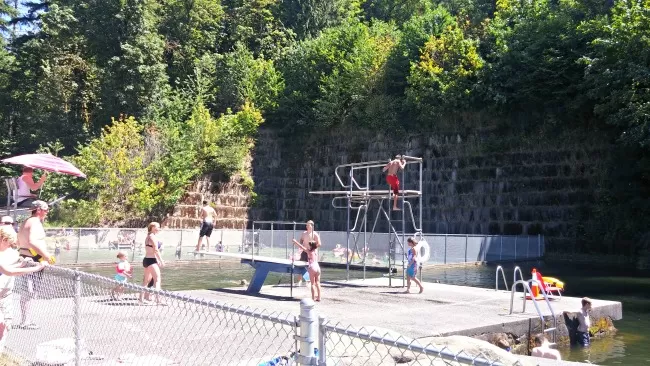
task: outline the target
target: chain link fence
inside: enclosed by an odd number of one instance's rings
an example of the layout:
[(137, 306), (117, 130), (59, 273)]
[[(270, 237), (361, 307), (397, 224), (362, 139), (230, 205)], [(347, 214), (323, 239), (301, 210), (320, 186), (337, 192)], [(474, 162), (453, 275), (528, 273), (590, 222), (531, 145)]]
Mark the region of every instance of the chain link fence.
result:
[[(35, 275), (20, 276), (15, 283), (14, 320), (6, 343), (5, 358), (18, 365), (116, 365), (126, 363), (136, 365), (260, 365), (279, 356), (289, 357), (295, 348), (296, 320), (293, 315), (274, 313), (242, 307), (236, 307), (189, 297), (166, 291), (156, 291), (128, 283), (123, 284), (105, 277), (58, 267), (50, 267)], [(143, 302), (139, 302), (140, 293), (144, 293)], [(26, 309), (27, 317), (23, 323), (22, 317)]]
[(394, 365), (399, 362), (414, 365), (523, 365), (518, 361), (501, 362), (494, 355), (476, 354), (466, 350), (420, 344), (405, 337), (330, 323), (317, 316), (312, 300), (301, 300), (300, 316), (222, 304), (165, 291), (158, 291), (96, 275), (59, 267), (47, 267), (41, 272), (16, 278), (13, 292), (6, 293), (4, 299), (14, 304), (13, 309), (3, 306), (4, 322), (10, 329), (3, 338), (4, 349), (0, 359), (2, 365), (186, 365), (250, 365), (255, 366), (292, 365)]
[[(125, 251), (131, 261), (141, 260), (144, 255), (144, 243), (147, 233), (146, 229), (88, 228), (48, 228), (46, 242), (49, 251), (55, 255), (58, 264), (95, 263), (113, 263), (118, 250)], [(423, 234), (423, 238), (430, 244), (430, 264), (446, 264), (536, 259), (543, 257), (545, 245), (544, 236), (466, 235), (442, 234)], [(214, 230), (209, 245), (203, 242), (203, 250), (246, 254), (288, 259), (295, 255), (298, 250), (290, 241), (299, 237), (304, 229), (304, 223), (292, 223), (262, 224), (256, 223), (255, 230), (250, 229), (234, 230), (230, 229)], [(404, 255), (402, 246), (393, 239), (393, 248), (389, 244), (392, 238), (386, 233), (350, 233), (350, 250), (347, 250), (347, 232), (321, 231), (322, 244), (320, 261), (325, 263), (344, 264), (349, 260), (352, 265), (387, 267), (392, 254), (391, 263), (400, 262)], [(161, 254), (165, 261), (196, 259), (187, 252), (195, 251), (198, 240), (199, 230), (181, 229), (163, 229), (157, 236), (162, 241)], [(404, 239), (400, 234), (400, 242)]]
[[(326, 357), (320, 360), (328, 366), (359, 365), (394, 365), (398, 364), (447, 366), (462, 365), (501, 366), (511, 365), (526, 366), (513, 355), (506, 356), (507, 360), (499, 360), (499, 357), (488, 350), (475, 348), (469, 349), (445, 346), (438, 346), (432, 343), (425, 343), (396, 334), (392, 332), (364, 329), (366, 328), (357, 329), (339, 323), (333, 324), (321, 317), (320, 324), (321, 348)], [(462, 347), (470, 347), (469, 344)]]

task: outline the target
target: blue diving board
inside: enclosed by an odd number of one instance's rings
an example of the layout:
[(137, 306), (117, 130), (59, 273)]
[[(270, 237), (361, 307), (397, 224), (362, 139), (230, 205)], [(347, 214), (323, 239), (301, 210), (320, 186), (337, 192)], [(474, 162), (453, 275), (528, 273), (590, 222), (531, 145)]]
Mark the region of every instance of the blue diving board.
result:
[(308, 262), (302, 261), (294, 261), (287, 259), (259, 256), (253, 256), (249, 254), (233, 253), (219, 252), (193, 251), (189, 254), (195, 254), (240, 259), (242, 264), (247, 264), (253, 267), (255, 271), (247, 289), (248, 293), (259, 293), (267, 277), (269, 272), (286, 273), (290, 273), (303, 275), (307, 272)]

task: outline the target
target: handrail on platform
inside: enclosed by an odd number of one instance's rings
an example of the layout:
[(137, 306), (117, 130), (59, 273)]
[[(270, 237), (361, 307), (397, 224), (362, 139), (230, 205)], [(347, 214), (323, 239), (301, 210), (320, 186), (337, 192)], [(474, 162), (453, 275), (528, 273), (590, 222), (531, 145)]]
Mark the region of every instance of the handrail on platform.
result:
[(509, 290), (508, 285), (506, 279), (505, 273), (503, 267), (500, 265), (498, 265), (496, 270), (495, 289), (497, 292), (499, 288), (499, 272), (501, 272), (503, 281), (505, 286), (506, 291), (508, 291)]
[(517, 273), (519, 273), (519, 277), (521, 280), (525, 280), (524, 279), (523, 275), (519, 266), (515, 266), (513, 273), (513, 285), (514, 287), (514, 283), (517, 282)]

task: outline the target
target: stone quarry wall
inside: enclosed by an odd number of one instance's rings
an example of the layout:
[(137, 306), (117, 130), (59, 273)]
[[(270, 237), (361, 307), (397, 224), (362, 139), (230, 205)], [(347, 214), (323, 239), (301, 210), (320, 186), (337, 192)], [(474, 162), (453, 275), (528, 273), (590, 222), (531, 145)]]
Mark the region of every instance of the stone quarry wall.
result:
[[(603, 163), (608, 154), (609, 145), (584, 141), (564, 142), (537, 142), (533, 136), (526, 147), (502, 147), (503, 136), (476, 132), (463, 136), (458, 134), (405, 136), (388, 136), (367, 131), (341, 131), (305, 138), (281, 136), (273, 130), (262, 129), (253, 154), (252, 170), (257, 196), (256, 204), (248, 211), (249, 220), (316, 220), (318, 230), (345, 230), (347, 225), (346, 209), (333, 209), (330, 196), (313, 196), (308, 193), (313, 190), (342, 190), (334, 175), (335, 165), (356, 162), (386, 160), (398, 153), (423, 157), (423, 229), (424, 233), (534, 235), (541, 234), (546, 236), (547, 250), (564, 249), (580, 240), (585, 222), (589, 220), (592, 207), (597, 198)], [(403, 188), (417, 189), (419, 171), (416, 164), (407, 166)], [(369, 181), (372, 189), (387, 189), (380, 167), (370, 172)], [(378, 230), (386, 230), (386, 222), (380, 220)], [(418, 201), (412, 199), (414, 211), (419, 209)]]
[(246, 225), (248, 217), (248, 208), (250, 200), (250, 190), (241, 184), (239, 176), (234, 176), (225, 183), (219, 174), (206, 174), (195, 180), (179, 203), (170, 215), (163, 222), (163, 226), (171, 228), (198, 228), (201, 222), (199, 214), (203, 199), (209, 201), (214, 208), (218, 217), (215, 223), (215, 229), (241, 229)]

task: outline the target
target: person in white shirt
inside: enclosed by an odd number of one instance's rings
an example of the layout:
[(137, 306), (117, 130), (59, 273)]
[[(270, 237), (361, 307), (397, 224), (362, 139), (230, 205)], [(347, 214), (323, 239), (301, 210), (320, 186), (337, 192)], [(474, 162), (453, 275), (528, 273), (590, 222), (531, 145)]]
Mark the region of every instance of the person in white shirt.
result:
[(33, 169), (29, 167), (23, 167), (22, 175), (16, 179), (17, 190), (16, 191), (16, 203), (18, 207), (26, 207), (30, 206), (33, 201), (37, 199), (37, 195), (33, 194), (32, 191), (35, 191), (41, 188), (47, 178), (47, 173), (42, 174), (38, 182), (35, 182), (33, 178)]
[(582, 303), (582, 307), (577, 315), (577, 319), (579, 323), (577, 329), (576, 340), (579, 345), (586, 347), (590, 345), (590, 337), (589, 328), (591, 327), (591, 323), (589, 314), (592, 309), (592, 301), (589, 297), (584, 297), (581, 302)]
[(536, 347), (531, 351), (531, 356), (536, 357), (551, 359), (557, 360), (561, 360), (561, 356), (558, 350), (550, 348), (550, 344), (546, 338), (543, 334), (539, 334), (535, 336), (534, 340)]

